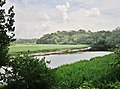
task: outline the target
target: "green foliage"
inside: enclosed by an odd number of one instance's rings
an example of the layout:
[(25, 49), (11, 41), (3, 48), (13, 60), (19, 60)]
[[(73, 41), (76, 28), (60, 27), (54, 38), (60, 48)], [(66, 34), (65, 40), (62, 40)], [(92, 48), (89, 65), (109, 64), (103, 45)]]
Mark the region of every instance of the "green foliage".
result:
[(4, 88), (9, 89), (52, 89), (52, 87), (54, 84), (54, 74), (50, 68), (48, 68), (46, 63), (44, 59), (40, 60), (40, 59), (30, 57), (25, 55), (26, 56), (19, 56), (14, 58), (10, 60), (9, 67), (11, 68), (10, 70), (6, 69), (5, 70), (5, 74), (3, 74), (3, 81), (8, 85)]
[(92, 83), (87, 82), (85, 82), (78, 88), (76, 89), (100, 89), (98, 88), (94, 88), (96, 87), (91, 84)]
[[(107, 50), (111, 48), (115, 48), (115, 42), (111, 43), (110, 40), (111, 42), (111, 37), (113, 33), (114, 32), (106, 31), (97, 31), (99, 32), (95, 32), (92, 36), (92, 37), (94, 40), (91, 45), (92, 46), (92, 50)], [(120, 31), (120, 30), (119, 29), (119, 31)], [(115, 38), (114, 37), (114, 39), (115, 39)]]
[[(6, 65), (6, 64), (8, 60), (8, 54), (7, 56), (8, 51), (8, 47), (10, 44), (10, 42), (14, 41), (13, 37), (14, 37), (13, 31), (14, 33), (15, 27), (13, 26), (14, 22), (14, 18), (13, 20), (15, 13), (13, 11), (13, 7), (14, 9), (13, 5), (8, 11), (8, 13), (6, 13), (5, 9), (3, 7), (6, 2), (5, 0), (0, 0), (0, 67)], [(12, 35), (9, 35), (10, 34)]]
[(39, 44), (85, 44), (83, 43), (87, 44), (91, 41), (86, 41), (86, 39), (90, 36), (91, 32), (87, 32), (83, 30), (80, 29), (79, 31), (74, 31), (72, 30), (68, 32), (66, 31), (58, 31), (54, 33), (42, 35), (44, 36), (42, 37), (39, 39), (38, 39), (36, 43)]
[(39, 44), (87, 44), (92, 46), (92, 50), (108, 50), (112, 48), (115, 48), (120, 42), (120, 29), (119, 27), (114, 30), (112, 31), (103, 31), (105, 30), (101, 31), (94, 32), (88, 31), (86, 32), (85, 30), (81, 30), (81, 29), (77, 31), (74, 31), (72, 30), (68, 32), (66, 31), (58, 31), (54, 33), (42, 35), (44, 36), (42, 37), (39, 39), (38, 39), (36, 43)]
[[(114, 87), (114, 89), (120, 89), (120, 82), (117, 81), (117, 82), (110, 84), (110, 86)], [(112, 88), (113, 89), (113, 88)]]
[[(119, 81), (113, 82), (115, 81), (110, 81), (109, 83), (104, 81), (104, 83), (102, 83), (102, 89), (120, 89), (120, 82)], [(101, 88), (100, 87), (100, 89), (101, 89)]]
[(120, 45), (115, 51), (115, 60), (113, 64), (112, 63), (113, 68), (113, 72), (115, 72), (116, 76), (116, 80), (119, 80), (120, 82)]
[[(102, 84), (106, 79), (108, 83), (109, 82), (115, 79), (114, 73), (110, 73), (112, 72), (112, 67), (109, 65), (113, 63), (115, 59), (114, 58), (114, 54), (110, 54), (112, 55), (108, 55), (103, 57), (92, 58), (90, 61), (86, 60), (75, 63), (69, 65), (65, 65), (60, 67), (56, 69), (55, 68), (56, 82), (56, 86), (59, 86), (59, 89), (74, 89), (79, 87), (86, 81), (91, 84), (101, 89), (104, 89)], [(107, 89), (109, 89), (108, 87)], [(93, 82), (90, 82), (91, 81)]]
[(4, 87), (1, 83), (0, 85), (0, 89), (4, 89)]

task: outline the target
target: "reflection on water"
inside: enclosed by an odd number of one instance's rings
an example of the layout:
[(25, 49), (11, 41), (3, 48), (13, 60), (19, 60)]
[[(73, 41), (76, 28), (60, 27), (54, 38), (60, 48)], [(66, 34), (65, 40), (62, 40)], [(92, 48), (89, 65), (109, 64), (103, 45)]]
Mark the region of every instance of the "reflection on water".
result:
[[(107, 55), (113, 52), (100, 51), (94, 52), (96, 51), (92, 52), (82, 52), (74, 54), (67, 54), (55, 55), (51, 55), (43, 56), (47, 59), (45, 60), (51, 61), (51, 62), (48, 66), (52, 68), (55, 68), (64, 64), (68, 64), (76, 62), (82, 60), (88, 60), (94, 57), (102, 56)], [(44, 57), (42, 56), (37, 56), (38, 58), (42, 58)]]

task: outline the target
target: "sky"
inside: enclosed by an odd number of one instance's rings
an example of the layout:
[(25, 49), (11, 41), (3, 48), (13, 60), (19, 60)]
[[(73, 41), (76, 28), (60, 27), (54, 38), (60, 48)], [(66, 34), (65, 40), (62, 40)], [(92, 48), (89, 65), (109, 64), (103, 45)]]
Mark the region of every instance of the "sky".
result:
[(83, 29), (87, 31), (88, 30), (94, 31), (107, 30), (112, 30), (120, 26), (120, 0), (7, 0), (6, 6), (4, 7), (8, 8), (13, 5), (16, 8), (14, 9), (15, 15), (15, 25), (16, 29), (15, 34), (16, 34), (16, 38), (21, 38), (28, 39), (35, 38), (39, 38), (45, 34), (55, 32), (59, 30), (61, 31), (66, 30), (66, 31)]

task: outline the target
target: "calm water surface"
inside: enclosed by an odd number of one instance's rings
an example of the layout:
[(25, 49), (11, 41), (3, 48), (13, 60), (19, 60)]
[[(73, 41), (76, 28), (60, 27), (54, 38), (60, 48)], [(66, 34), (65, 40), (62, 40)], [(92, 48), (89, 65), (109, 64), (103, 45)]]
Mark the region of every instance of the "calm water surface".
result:
[[(67, 64), (73, 63), (81, 60), (89, 60), (94, 57), (102, 56), (107, 55), (113, 52), (99, 51), (100, 52), (96, 51), (98, 52), (93, 51), (95, 52), (83, 52), (72, 54), (68, 54), (54, 55), (41, 56), (37, 56), (37, 58), (41, 58), (45, 57), (46, 61), (47, 60), (52, 62), (48, 65), (48, 67), (55, 68), (62, 65)], [(2, 69), (0, 69), (0, 72), (4, 72), (2, 73), (6, 72)], [(10, 67), (9, 69), (11, 69)]]
[(94, 52), (96, 51), (92, 52), (83, 52), (72, 54), (68, 54), (54, 55), (41, 56), (37, 56), (37, 58), (41, 58), (45, 57), (46, 61), (47, 60), (52, 62), (48, 65), (48, 67), (55, 68), (62, 65), (67, 64), (73, 63), (81, 60), (89, 60), (94, 57), (102, 56), (107, 55), (113, 52), (101, 51)]

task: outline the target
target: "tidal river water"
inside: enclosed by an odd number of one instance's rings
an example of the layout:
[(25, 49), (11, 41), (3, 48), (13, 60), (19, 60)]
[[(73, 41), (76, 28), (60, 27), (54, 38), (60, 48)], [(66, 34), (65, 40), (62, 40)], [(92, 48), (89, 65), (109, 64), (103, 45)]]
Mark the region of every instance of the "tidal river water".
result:
[(102, 56), (107, 55), (113, 52), (103, 51), (94, 51), (92, 52), (82, 52), (71, 54), (59, 54), (51, 55), (41, 56), (37, 56), (37, 58), (41, 58), (45, 57), (45, 60), (50, 61), (51, 61), (49, 65), (47, 66), (53, 68), (57, 68), (57, 67), (65, 64), (69, 64), (82, 60), (89, 60), (94, 57)]
[[(93, 52), (82, 52), (71, 54), (56, 54), (52, 55), (40, 56), (36, 56), (36, 57), (41, 59), (41, 58), (45, 57), (45, 60), (50, 61), (51, 61), (49, 65), (47, 65), (49, 66), (47, 67), (56, 68), (60, 66), (65, 64), (69, 64), (82, 60), (89, 60), (94, 57), (102, 56), (107, 55), (113, 52), (103, 51), (95, 51)], [(1, 67), (0, 72), (3, 72), (4, 74), (4, 71)], [(11, 69), (10, 67), (9, 69)]]

